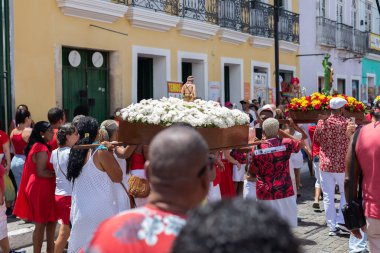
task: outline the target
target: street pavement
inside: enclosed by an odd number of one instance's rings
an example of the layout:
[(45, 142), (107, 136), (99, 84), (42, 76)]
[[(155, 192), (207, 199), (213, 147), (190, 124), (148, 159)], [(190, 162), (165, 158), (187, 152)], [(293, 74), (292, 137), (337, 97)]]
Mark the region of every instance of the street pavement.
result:
[[(302, 196), (298, 198), (298, 214), (299, 220), (298, 227), (294, 231), (295, 235), (300, 239), (303, 248), (303, 252), (308, 253), (343, 253), (348, 252), (348, 235), (342, 236), (343, 235), (333, 236), (334, 237), (328, 236), (328, 229), (325, 222), (325, 218), (323, 208), (323, 201), (320, 201), (321, 211), (317, 212), (312, 208), (314, 197), (314, 187), (315, 179), (310, 177), (306, 164), (302, 169), (301, 182), (303, 186), (300, 192)], [(20, 250), (24, 250), (28, 253), (33, 253), (33, 248), (29, 245), (33, 244), (31, 238), (33, 225), (29, 224), (24, 224), (24, 222), (14, 220), (7, 226), (11, 229), (9, 233), (18, 234), (18, 237), (11, 238), (11, 245), (17, 245)], [(338, 208), (340, 196), (336, 194), (336, 207)], [(46, 244), (45, 242), (42, 250), (46, 251)], [(24, 231), (24, 233), (19, 233)]]
[[(340, 253), (349, 252), (348, 245), (349, 235), (328, 236), (329, 231), (326, 225), (325, 218), (325, 214), (323, 208), (323, 201), (320, 201), (320, 211), (315, 211), (312, 207), (314, 200), (314, 187), (315, 179), (311, 178), (306, 164), (303, 165), (301, 177), (301, 183), (303, 186), (300, 192), (302, 196), (297, 199), (298, 207), (298, 227), (294, 230), (295, 234), (300, 240), (305, 253)], [(340, 195), (336, 195), (335, 198), (336, 208), (339, 208), (339, 203)]]

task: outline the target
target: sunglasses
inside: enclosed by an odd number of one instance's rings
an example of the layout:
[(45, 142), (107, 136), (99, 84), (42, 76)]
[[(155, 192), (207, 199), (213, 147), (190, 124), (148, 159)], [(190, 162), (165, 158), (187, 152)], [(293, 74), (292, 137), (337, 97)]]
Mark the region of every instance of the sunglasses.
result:
[(200, 177), (208, 170), (211, 171), (214, 165), (215, 159), (214, 155), (209, 155), (208, 158), (208, 162), (207, 160), (206, 165), (203, 166), (198, 173), (197, 176)]

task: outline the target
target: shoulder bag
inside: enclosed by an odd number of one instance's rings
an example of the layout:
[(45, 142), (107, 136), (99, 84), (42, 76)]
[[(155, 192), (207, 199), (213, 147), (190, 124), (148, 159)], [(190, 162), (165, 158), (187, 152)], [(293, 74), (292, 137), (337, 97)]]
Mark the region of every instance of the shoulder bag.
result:
[(357, 194), (357, 196), (353, 196), (353, 193), (356, 189), (354, 183), (354, 172), (357, 160), (356, 153), (355, 149), (359, 133), (360, 133), (360, 129), (355, 132), (352, 144), (352, 154), (349, 173), (350, 177), (349, 184), (349, 198), (346, 205), (342, 208), (342, 212), (344, 217), (346, 227), (351, 230), (359, 229), (366, 225), (366, 220), (364, 214), (364, 210), (362, 204), (362, 172), (359, 167), (359, 188)]

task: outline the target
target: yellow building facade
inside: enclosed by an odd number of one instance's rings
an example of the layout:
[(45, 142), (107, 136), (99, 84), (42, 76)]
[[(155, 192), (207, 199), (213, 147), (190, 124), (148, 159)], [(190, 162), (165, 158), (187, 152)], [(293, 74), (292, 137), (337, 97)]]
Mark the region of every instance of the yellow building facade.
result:
[[(273, 9), (271, 1), (267, 4), (256, 1), (243, 1), (173, 0), (169, 1), (153, 0), (106, 1), (52, 0), (39, 5), (34, 1), (14, 1), (14, 61), (13, 65), (14, 81), (14, 96), (15, 104), (27, 104), (35, 121), (45, 120), (48, 109), (55, 106), (64, 108), (71, 120), (76, 108), (81, 105), (90, 108), (90, 113), (101, 120), (111, 115), (115, 108), (124, 107), (143, 98), (168, 96), (168, 82), (183, 82), (187, 75), (194, 75), (198, 98), (220, 100), (223, 104), (227, 99), (237, 104), (242, 98), (251, 99), (260, 97), (262, 103), (272, 103), (271, 95), (274, 91), (275, 84), (274, 71)], [(299, 46), (298, 21), (298, 0), (283, 1), (285, 11), (280, 12), (280, 73), (283, 81), (290, 82), (291, 76), (299, 76), (299, 60), (297, 56)]]

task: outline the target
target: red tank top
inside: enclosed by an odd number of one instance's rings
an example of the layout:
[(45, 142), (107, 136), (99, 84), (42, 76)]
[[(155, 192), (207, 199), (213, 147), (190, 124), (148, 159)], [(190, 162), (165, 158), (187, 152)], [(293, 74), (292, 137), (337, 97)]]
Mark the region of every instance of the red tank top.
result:
[(131, 165), (130, 170), (143, 169), (144, 169), (145, 160), (143, 155), (141, 154), (134, 154), (136, 153), (132, 154), (131, 159)]
[(27, 144), (22, 137), (22, 133), (18, 134), (15, 134), (13, 135), (11, 140), (13, 145), (15, 154), (18, 155), (24, 155), (24, 148), (25, 148)]

